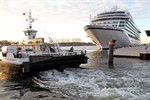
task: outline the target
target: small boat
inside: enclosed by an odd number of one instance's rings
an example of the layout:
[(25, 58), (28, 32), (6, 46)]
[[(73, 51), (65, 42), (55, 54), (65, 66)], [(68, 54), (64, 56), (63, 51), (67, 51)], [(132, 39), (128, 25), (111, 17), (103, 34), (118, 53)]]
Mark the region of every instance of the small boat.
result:
[[(31, 17), (31, 11), (29, 11), (29, 15), (27, 20), (29, 25), (27, 29), (27, 30), (24, 31), (25, 36), (25, 40), (21, 42), (18, 44), (13, 44), (9, 46), (4, 46), (1, 48), (0, 59), (0, 64), (3, 63), (5, 63), (11, 65), (15, 65), (20, 66), (16, 68), (20, 71), (19, 72), (25, 73), (30, 72), (35, 72), (52, 69), (57, 69), (61, 71), (66, 68), (71, 67), (79, 67), (80, 63), (81, 64), (87, 63), (87, 57), (85, 51), (79, 50), (75, 50), (72, 48), (69, 50), (61, 50), (61, 49), (58, 43), (56, 43), (50, 36), (49, 39), (49, 43), (45, 43), (44, 40), (44, 38), (35, 38), (37, 33), (37, 31), (32, 29), (32, 21), (33, 23), (35, 19)], [(12, 69), (11, 66), (10, 68)]]

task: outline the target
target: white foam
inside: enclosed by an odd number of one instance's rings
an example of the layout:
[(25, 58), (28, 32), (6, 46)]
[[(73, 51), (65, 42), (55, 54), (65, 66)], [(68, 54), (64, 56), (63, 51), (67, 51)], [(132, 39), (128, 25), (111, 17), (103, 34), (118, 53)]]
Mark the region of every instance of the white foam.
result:
[[(117, 100), (122, 99), (133, 99), (133, 100), (139, 97), (139, 95), (143, 95), (144, 98), (147, 98), (145, 97), (150, 95), (149, 94), (145, 95), (144, 96), (145, 92), (143, 88), (145, 83), (147, 82), (150, 82), (148, 75), (150, 75), (150, 73), (138, 70), (133, 71), (127, 70), (129, 71), (120, 72), (106, 71), (104, 72), (100, 70), (94, 69), (75, 69), (71, 68), (73, 69), (67, 69), (63, 71), (65, 72), (58, 72), (57, 70), (53, 70), (47, 71), (39, 75), (41, 77), (41, 81), (42, 81), (47, 84), (41, 85), (43, 88), (44, 86), (47, 88), (58, 88), (56, 91), (62, 90), (63, 91), (67, 94), (76, 96), (77, 95), (81, 97), (85, 97), (92, 96), (93, 98), (100, 99), (109, 99), (109, 100), (118, 98), (117, 99)], [(149, 86), (148, 83), (147, 84), (147, 86)]]

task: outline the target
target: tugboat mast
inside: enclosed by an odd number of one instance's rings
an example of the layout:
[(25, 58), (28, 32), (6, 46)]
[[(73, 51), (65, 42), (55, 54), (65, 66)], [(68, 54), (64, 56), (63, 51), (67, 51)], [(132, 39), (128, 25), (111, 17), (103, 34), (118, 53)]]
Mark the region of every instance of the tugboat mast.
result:
[[(28, 21), (28, 25), (27, 30), (24, 31), (25, 37), (25, 44), (30, 44), (33, 39), (35, 39), (37, 31), (32, 29), (32, 23), (35, 22), (33, 21), (37, 19), (33, 18), (32, 19), (32, 15), (31, 10), (29, 10), (28, 19), (25, 20)], [(22, 14), (25, 15), (25, 13)]]
[[(31, 10), (29, 10), (28, 19), (25, 20), (28, 21), (28, 28), (27, 29), (31, 30), (32, 28), (32, 21), (33, 23), (35, 19), (36, 21), (36, 18), (32, 18), (32, 15)], [(25, 13), (22, 14), (25, 15)]]
[(36, 18), (32, 18), (32, 14), (30, 9), (29, 11), (28, 20), (28, 28), (29, 30), (32, 29), (32, 21), (33, 23), (35, 19), (36, 21)]

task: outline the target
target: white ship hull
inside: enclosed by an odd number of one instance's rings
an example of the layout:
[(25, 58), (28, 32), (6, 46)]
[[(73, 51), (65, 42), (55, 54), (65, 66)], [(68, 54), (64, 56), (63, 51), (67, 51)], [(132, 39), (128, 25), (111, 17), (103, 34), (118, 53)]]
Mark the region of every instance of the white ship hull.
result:
[(103, 49), (107, 49), (109, 48), (109, 44), (108, 44), (110, 40), (117, 40), (115, 44), (116, 49), (117, 48), (126, 47), (130, 45), (131, 43), (131, 42), (128, 36), (123, 30), (119, 29), (117, 29), (109, 27), (103, 27), (95, 25), (86, 25), (84, 28), (84, 29), (88, 35), (93, 41), (94, 42), (101, 48)]

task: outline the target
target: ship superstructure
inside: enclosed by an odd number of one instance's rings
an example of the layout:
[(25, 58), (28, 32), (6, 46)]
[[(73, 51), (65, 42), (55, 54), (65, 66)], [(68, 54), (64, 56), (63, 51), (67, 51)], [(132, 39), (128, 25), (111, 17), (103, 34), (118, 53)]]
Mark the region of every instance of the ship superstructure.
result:
[(141, 33), (139, 29), (135, 24), (132, 17), (129, 12), (130, 11), (125, 10), (125, 11), (114, 9), (113, 10), (106, 12), (100, 13), (95, 16), (92, 18), (91, 19), (90, 25), (86, 25), (84, 28), (84, 29), (89, 36), (96, 44), (102, 48), (107, 49), (108, 47), (108, 42), (111, 40), (117, 40), (116, 44), (116, 48), (120, 47), (124, 47), (128, 46), (132, 44), (136, 44), (140, 43), (140, 33)]

